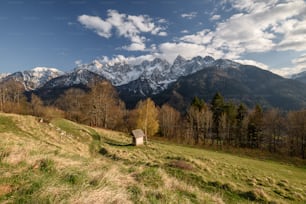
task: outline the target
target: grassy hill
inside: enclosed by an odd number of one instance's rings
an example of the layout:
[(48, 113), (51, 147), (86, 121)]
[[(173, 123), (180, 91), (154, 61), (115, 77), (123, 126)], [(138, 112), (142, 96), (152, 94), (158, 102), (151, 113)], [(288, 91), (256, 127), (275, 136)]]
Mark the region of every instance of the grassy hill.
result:
[(131, 141), (130, 137), (122, 133), (80, 125), (63, 119), (52, 120), (50, 123), (40, 122), (36, 117), (5, 114), (0, 113), (0, 203), (7, 203), (253, 203), (306, 203), (306, 169), (270, 161), (263, 161), (210, 151), (153, 141), (147, 146), (135, 147), (130, 145)]

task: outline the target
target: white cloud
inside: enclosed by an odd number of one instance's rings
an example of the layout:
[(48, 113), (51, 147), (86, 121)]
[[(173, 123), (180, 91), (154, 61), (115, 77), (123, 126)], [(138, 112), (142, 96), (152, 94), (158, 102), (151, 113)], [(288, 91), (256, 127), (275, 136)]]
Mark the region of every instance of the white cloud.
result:
[(147, 16), (142, 15), (136, 16), (132, 15), (128, 15), (127, 18), (127, 20), (132, 22), (137, 29), (138, 30), (141, 32), (155, 32), (159, 30), (160, 30), (160, 28), (155, 26), (155, 24), (153, 23), (151, 18)]
[(132, 42), (129, 46), (124, 46), (121, 48), (131, 51), (142, 51), (146, 50), (146, 44), (145, 46), (146, 38), (141, 34), (146, 33), (150, 33), (151, 35), (166, 36), (167, 32), (165, 31), (165, 27), (158, 25), (166, 22), (162, 19), (159, 19), (158, 24), (155, 23), (153, 19), (146, 15), (129, 15), (121, 13), (115, 10), (108, 10), (107, 15), (108, 17), (104, 20), (99, 17), (95, 16), (82, 15), (78, 17), (78, 21), (87, 28), (95, 31), (99, 36), (103, 37), (108, 38), (112, 36), (112, 28), (116, 31), (117, 35), (127, 38)]
[[(295, 19), (291, 19), (279, 26), (275, 26), (275, 31), (281, 34), (283, 34), (283, 37), (277, 47), (278, 50), (290, 50), (301, 51), (306, 50), (306, 42), (305, 38), (306, 28), (306, 18), (300, 20)], [(305, 11), (306, 13), (306, 8)]]
[(196, 17), (197, 16), (197, 12), (192, 12), (188, 13), (184, 13), (180, 15), (182, 16), (180, 17), (185, 18), (190, 20)]
[(210, 43), (213, 37), (213, 33), (210, 30), (206, 29), (204, 30), (191, 35), (187, 35), (180, 38), (180, 40), (185, 42), (194, 43), (199, 45), (203, 44), (207, 44)]
[(163, 43), (159, 45), (158, 49), (159, 49), (160, 56), (166, 59), (170, 62), (171, 62), (179, 55), (183, 56), (185, 58), (189, 59), (196, 56), (204, 56), (202, 57), (209, 55), (215, 58), (219, 58), (223, 56), (222, 52), (219, 51), (202, 45), (199, 45), (192, 43), (181, 42), (177, 43), (172, 43), (166, 42), (168, 43)]
[(301, 65), (305, 67), (306, 69), (306, 53), (303, 54), (299, 57), (295, 59), (292, 60), (292, 62), (296, 65)]
[(251, 65), (256, 66), (263, 69), (268, 70), (269, 70), (269, 66), (263, 63), (256, 61), (252, 60), (248, 60), (236, 59), (238, 60), (233, 60), (236, 62), (247, 65)]
[(123, 49), (125, 49), (129, 51), (137, 51), (142, 50), (142, 51), (146, 49), (144, 48), (146, 48), (144, 43), (132, 43), (128, 46), (123, 46)]
[(146, 55), (142, 55), (137, 57), (133, 56), (126, 57), (122, 55), (115, 55), (114, 57), (110, 58), (109, 58), (106, 56), (101, 57), (99, 60), (101, 63), (106, 64), (113, 65), (117, 63), (126, 63), (128, 64), (135, 65), (139, 64), (145, 60), (149, 60), (150, 61), (154, 59), (154, 58), (160, 56), (157, 54), (150, 54)]
[(306, 53), (305, 53), (301, 55), (297, 58), (292, 60), (292, 64), (293, 63), (295, 67), (292, 69), (292, 73), (299, 73), (303, 71), (306, 71)]
[(237, 0), (229, 0), (232, 4), (234, 8), (241, 12), (234, 15), (224, 22), (217, 25), (215, 41), (221, 45), (231, 45), (228, 47), (237, 46), (246, 48), (241, 52), (261, 52), (273, 50), (291, 50), (300, 51), (306, 49), (306, 43), (303, 39), (305, 38), (304, 34), (306, 22), (305, 14), (306, 10), (306, 2), (302, 0), (288, 1), (270, 0), (272, 1), (252, 0), (247, 0), (243, 1)]
[(285, 67), (278, 69), (272, 69), (271, 71), (282, 76), (286, 77), (290, 77), (295, 74), (297, 74), (301, 72), (306, 71), (306, 53), (304, 53), (297, 58), (292, 60), (293, 67)]
[(162, 18), (160, 18), (157, 22), (161, 24), (164, 24), (168, 22), (166, 19)]
[(244, 11), (249, 13), (252, 12), (259, 12), (270, 8), (274, 6), (279, 1), (277, 0), (271, 0), (267, 1), (259, 0), (243, 0), (245, 1), (237, 0), (227, 0), (230, 4), (231, 2), (232, 7), (240, 11)]
[[(298, 61), (304, 60), (304, 56), (293, 61), (294, 67), (290, 68), (274, 69), (263, 63), (252, 60), (243, 60), (241, 56), (246, 53), (257, 53), (286, 50), (301, 51), (306, 50), (306, 42), (305, 38), (306, 28), (306, 2), (302, 0), (287, 1), (275, 0), (268, 1), (258, 0), (247, 0), (243, 1), (237, 0), (225, 0), (231, 3), (236, 13), (229, 18), (217, 23), (214, 30), (205, 29), (196, 33), (183, 36), (175, 43), (164, 43), (158, 46), (160, 54), (171, 61), (179, 54), (186, 58), (190, 58), (198, 55), (202, 56), (207, 55), (211, 55), (216, 58), (224, 58), (233, 59), (238, 62), (257, 66), (285, 76), (288, 72), (297, 72), (305, 68), (305, 64), (301, 63), (297, 64)], [(212, 16), (212, 19), (218, 19), (220, 16)], [(186, 19), (193, 15), (184, 15)]]
[[(180, 38), (178, 44), (181, 42), (203, 46), (203, 50), (209, 51), (217, 55), (225, 58), (241, 60), (242, 54), (248, 53), (265, 52), (281, 50), (288, 50), (301, 51), (306, 50), (306, 42), (305, 38), (306, 28), (306, 4), (303, 0), (287, 1), (273, 0), (269, 1), (255, 0), (247, 0), (243, 1), (237, 0), (226, 0), (231, 3), (236, 11), (231, 17), (216, 24), (216, 28), (213, 30), (206, 29), (190, 35), (186, 35)], [(256, 63), (249, 61), (245, 61), (247, 62), (267, 68), (265, 65)]]
[(211, 21), (215, 21), (220, 19), (222, 17), (219, 15), (213, 15), (210, 19)]
[(76, 60), (75, 62), (75, 66), (76, 64), (77, 66), (82, 64), (82, 60)]
[(95, 16), (82, 15), (78, 17), (78, 21), (82, 24), (87, 28), (95, 31), (99, 36), (107, 38), (111, 37), (111, 31), (112, 25), (108, 22), (103, 20), (99, 17)]
[(189, 32), (189, 31), (185, 29), (186, 30), (182, 30), (181, 33), (184, 34), (188, 34)]
[[(261, 0), (223, 0), (232, 5), (232, 11), (236, 12), (227, 19), (221, 19), (221, 15), (215, 15), (211, 16), (210, 20), (215, 22), (214, 28), (201, 30), (195, 33), (190, 33), (187, 29), (180, 32), (186, 35), (174, 39), (175, 42), (165, 42), (158, 45), (152, 44), (150, 48), (146, 48), (146, 44), (147, 40), (143, 33), (160, 36), (167, 36), (168, 34), (165, 29), (161, 24), (168, 22), (164, 19), (155, 20), (146, 15), (129, 15), (120, 13), (115, 10), (108, 10), (108, 17), (104, 20), (98, 17), (89, 18), (90, 16), (83, 17), (82, 22), (79, 20), (86, 28), (93, 30), (103, 37), (109, 37), (113, 34), (112, 31), (116, 31), (117, 35), (127, 38), (131, 43), (123, 48), (127, 50), (138, 51), (136, 50), (150, 51), (155, 54), (146, 55), (145, 59), (154, 56), (164, 57), (171, 62), (177, 55), (181, 55), (186, 58), (191, 58), (199, 55), (202, 56), (210, 55), (216, 58), (225, 58), (232, 59), (245, 64), (249, 64), (261, 67), (282, 75), (298, 72), (300, 70), (305, 69), (305, 54), (298, 58), (292, 61), (293, 66), (280, 69), (274, 69), (260, 62), (250, 60), (242, 59), (243, 54), (250, 53), (259, 53), (273, 51), (285, 51), (289, 50), (298, 51), (306, 51), (306, 42), (305, 38), (306, 28), (306, 2), (303, 0), (271, 0), (267, 1)], [(192, 19), (198, 15), (195, 12), (181, 14), (181, 18)], [(135, 57), (130, 59), (141, 59), (141, 57)]]
[(167, 32), (161, 31), (163, 32), (159, 32), (158, 35), (161, 36), (167, 36)]

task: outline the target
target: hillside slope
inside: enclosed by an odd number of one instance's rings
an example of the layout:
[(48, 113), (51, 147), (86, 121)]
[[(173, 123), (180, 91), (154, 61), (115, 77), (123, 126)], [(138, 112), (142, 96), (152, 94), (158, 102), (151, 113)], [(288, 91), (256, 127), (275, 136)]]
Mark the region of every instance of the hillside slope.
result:
[(176, 82), (171, 85), (168, 90), (153, 97), (158, 104), (162, 104), (167, 102), (178, 109), (186, 109), (196, 95), (197, 96), (209, 102), (211, 101), (216, 92), (220, 92), (227, 101), (232, 101), (237, 103), (242, 102), (251, 108), (258, 104), (265, 108), (278, 108), (282, 110), (296, 110), (301, 109), (306, 106), (306, 98), (305, 85), (299, 82), (292, 80), (283, 78), (268, 71), (257, 68), (253, 66), (242, 65), (238, 68), (227, 68), (219, 69), (215, 67), (210, 67), (185, 77), (182, 77)]
[(19, 203), (141, 203), (245, 203), (251, 201), (257, 203), (273, 201), (279, 203), (301, 203), (306, 202), (306, 169), (272, 162), (255, 160), (221, 153), (157, 142), (150, 142), (149, 146), (135, 147), (130, 145), (130, 137), (122, 133), (101, 129), (96, 129), (78, 124), (62, 119), (57, 119), (48, 123), (40, 122), (36, 117), (5, 114), (0, 113), (0, 202)]

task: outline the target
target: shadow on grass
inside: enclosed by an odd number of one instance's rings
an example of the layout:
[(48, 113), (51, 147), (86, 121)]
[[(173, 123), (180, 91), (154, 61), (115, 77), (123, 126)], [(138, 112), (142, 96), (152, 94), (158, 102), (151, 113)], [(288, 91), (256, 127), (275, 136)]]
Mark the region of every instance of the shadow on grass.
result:
[(130, 146), (135, 146), (131, 143), (127, 143), (129, 144), (123, 143), (119, 143), (115, 141), (111, 140), (112, 141), (106, 141), (105, 143), (112, 146), (116, 146), (120, 147), (121, 145), (121, 147)]

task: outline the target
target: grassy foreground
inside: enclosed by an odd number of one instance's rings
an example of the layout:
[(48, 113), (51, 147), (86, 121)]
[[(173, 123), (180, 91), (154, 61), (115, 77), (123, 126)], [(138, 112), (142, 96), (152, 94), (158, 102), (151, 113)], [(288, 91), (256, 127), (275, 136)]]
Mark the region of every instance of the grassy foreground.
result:
[(135, 147), (130, 145), (131, 141), (130, 137), (122, 133), (88, 127), (62, 119), (57, 119), (49, 123), (40, 123), (36, 117), (5, 114), (0, 113), (0, 203), (7, 203), (306, 203), (306, 169), (274, 162), (257, 160), (221, 153), (157, 142), (150, 142), (149, 146)]

